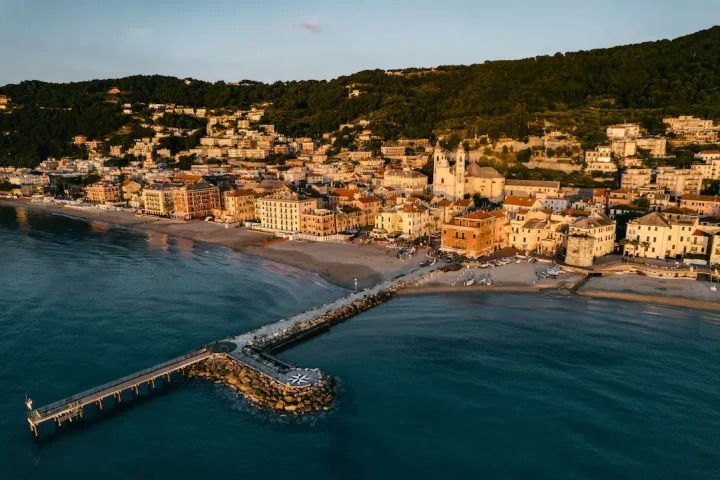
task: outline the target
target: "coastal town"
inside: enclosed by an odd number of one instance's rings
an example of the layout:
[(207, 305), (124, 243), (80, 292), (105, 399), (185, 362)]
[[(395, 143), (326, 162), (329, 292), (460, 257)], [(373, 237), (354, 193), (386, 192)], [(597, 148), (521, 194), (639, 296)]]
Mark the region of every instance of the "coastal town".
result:
[[(125, 211), (137, 216), (170, 219), (176, 222), (208, 222), (220, 228), (239, 228), (287, 240), (307, 242), (405, 244), (434, 246), (442, 252), (472, 259), (487, 256), (504, 249), (556, 259), (570, 266), (591, 267), (612, 254), (635, 258), (663, 260), (698, 266), (713, 266), (720, 263), (720, 196), (701, 193), (720, 178), (720, 150), (716, 149), (720, 128), (711, 121), (689, 116), (665, 118), (666, 135), (646, 136), (639, 124), (607, 125), (607, 142), (583, 152), (573, 135), (546, 125), (544, 136), (520, 140), (503, 138), (493, 143), (487, 136), (466, 137), (449, 149), (445, 139), (404, 139), (381, 143), (364, 121), (343, 126), (318, 138), (290, 138), (276, 131), (274, 125), (261, 123), (265, 112), (261, 105), (245, 111), (223, 112), (172, 105), (151, 104), (141, 107), (149, 113), (147, 129), (156, 132), (152, 137), (139, 138), (128, 148), (79, 135), (73, 140), (87, 158), (45, 158), (36, 169), (5, 167), (0, 170), (0, 185), (6, 198), (24, 198), (35, 204), (62, 205), (76, 213)], [(522, 152), (530, 152), (529, 168), (564, 171), (579, 169), (592, 175), (601, 187), (579, 187), (552, 180), (508, 179), (491, 166), (496, 159), (514, 157), (518, 163)], [(668, 147), (698, 146), (691, 168), (671, 167)], [(168, 115), (201, 119), (207, 127), (196, 130), (166, 126), (154, 121)], [(172, 155), (162, 139), (199, 135), (199, 146)], [(6, 109), (13, 107), (11, 99), (2, 96), (0, 103)], [(139, 106), (127, 104), (122, 107), (130, 114)], [(550, 152), (567, 152), (567, 156), (550, 156)]]

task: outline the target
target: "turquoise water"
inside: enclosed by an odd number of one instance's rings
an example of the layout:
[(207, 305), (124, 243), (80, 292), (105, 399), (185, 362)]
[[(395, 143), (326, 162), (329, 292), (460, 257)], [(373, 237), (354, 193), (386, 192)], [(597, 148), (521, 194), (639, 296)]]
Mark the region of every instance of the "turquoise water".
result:
[(519, 478), (575, 479), (656, 478), (719, 478), (720, 468), (720, 314), (666, 307), (565, 297), (523, 295), (452, 295), (397, 298), (281, 355), (283, 359), (336, 374), (341, 384), (335, 410), (300, 424), (260, 414), (226, 389), (196, 382), (144, 402), (113, 417), (39, 446), (32, 441), (24, 415), (23, 395), (28, 394), (40, 405), (171, 358), (202, 344), (289, 315), (344, 293), (312, 274), (220, 248), (156, 235), (138, 234), (59, 217), (0, 207), (0, 479), (203, 478), (214, 476), (241, 478)]

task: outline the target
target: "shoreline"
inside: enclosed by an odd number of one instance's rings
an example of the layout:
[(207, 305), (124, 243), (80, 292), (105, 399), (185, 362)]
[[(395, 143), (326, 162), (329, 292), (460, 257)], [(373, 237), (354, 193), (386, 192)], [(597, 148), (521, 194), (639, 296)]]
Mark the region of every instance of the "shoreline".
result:
[[(201, 221), (186, 222), (159, 218), (137, 216), (129, 212), (113, 211), (106, 212), (72, 208), (51, 204), (34, 203), (25, 199), (0, 199), (0, 207), (5, 206), (18, 208), (90, 222), (100, 222), (135, 233), (160, 234), (201, 243), (223, 246), (239, 253), (309, 272), (340, 288), (353, 290), (355, 278), (360, 288), (372, 286), (413, 267), (413, 262), (399, 263), (378, 254), (379, 246), (361, 246), (350, 244), (295, 242), (282, 242), (262, 247), (263, 242), (275, 236), (238, 228), (226, 229), (219, 225)], [(438, 282), (413, 286), (404, 290), (399, 294), (410, 296), (449, 293), (541, 293), (552, 292), (585, 297), (716, 311), (720, 311), (720, 296), (717, 302), (708, 297), (678, 296), (676, 289), (662, 289), (668, 292), (644, 291), (636, 284), (651, 281), (645, 277), (631, 280), (632, 285), (610, 285), (603, 288), (593, 285), (595, 278), (575, 291), (574, 285), (582, 284), (584, 277), (579, 282), (540, 285), (516, 284), (485, 286), (450, 285)], [(415, 263), (419, 262), (423, 255), (416, 255)], [(612, 277), (604, 277), (604, 282), (613, 281)]]
[(268, 233), (254, 231), (240, 227), (226, 228), (217, 224), (200, 220), (187, 222), (169, 219), (141, 216), (125, 211), (102, 211), (67, 207), (55, 204), (34, 203), (26, 199), (10, 199), (0, 198), (0, 206), (25, 209), (29, 211), (61, 216), (87, 222), (101, 222), (116, 228), (138, 233), (156, 233), (200, 243), (224, 246), (236, 252), (316, 274), (329, 283), (344, 289), (354, 289), (356, 278), (359, 288), (370, 287), (385, 280), (404, 273), (418, 264), (422, 258), (419, 254), (414, 261), (404, 263), (386, 260), (383, 246), (360, 246), (349, 244), (302, 242), (281, 242), (263, 247), (263, 242), (277, 237)]
[(720, 303), (716, 302), (679, 297), (656, 295), (644, 294), (628, 292), (620, 292), (601, 290), (588, 289), (577, 292), (577, 295), (589, 298), (618, 300), (639, 303), (670, 306), (713, 311), (720, 311)]

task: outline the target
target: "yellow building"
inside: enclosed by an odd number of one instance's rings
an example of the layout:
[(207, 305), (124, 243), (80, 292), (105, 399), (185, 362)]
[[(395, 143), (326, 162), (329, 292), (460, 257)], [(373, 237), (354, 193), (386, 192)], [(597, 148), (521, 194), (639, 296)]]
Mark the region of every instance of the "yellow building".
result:
[(408, 240), (413, 240), (428, 234), (434, 230), (435, 222), (430, 213), (429, 209), (421, 205), (411, 204), (405, 204), (387, 210), (382, 212), (376, 216), (374, 229), (371, 235), (377, 238), (394, 238), (400, 236)]
[(393, 187), (398, 191), (406, 195), (420, 195), (426, 192), (428, 185), (428, 177), (422, 173), (407, 169), (402, 170), (392, 170), (386, 171), (383, 180), (383, 187)]
[(317, 199), (305, 197), (291, 192), (279, 192), (258, 199), (256, 205), (256, 212), (261, 224), (261, 228), (280, 232), (291, 233), (296, 233), (301, 231), (301, 216), (310, 212), (317, 207)]
[(231, 222), (253, 221), (256, 217), (256, 203), (257, 193), (253, 190), (234, 190), (223, 192), (223, 200), (224, 208), (222, 213), (224, 221)]
[(112, 203), (120, 201), (120, 186), (106, 182), (98, 182), (96, 183), (85, 187), (85, 196), (87, 201), (93, 203)]
[(504, 192), (506, 196), (534, 197), (542, 194), (550, 198), (560, 198), (560, 182), (554, 181), (528, 180), (519, 180), (507, 179), (505, 182)]
[(480, 196), (488, 199), (492, 202), (498, 202), (502, 201), (504, 194), (505, 182), (505, 178), (494, 169), (490, 167), (481, 167), (474, 162), (469, 164), (465, 176), (465, 182), (464, 193), (471, 195), (479, 194)]
[(175, 190), (178, 188), (177, 185), (159, 183), (146, 186), (142, 191), (141, 197), (144, 208), (144, 213), (151, 215), (165, 216), (169, 216), (174, 213), (175, 201)]

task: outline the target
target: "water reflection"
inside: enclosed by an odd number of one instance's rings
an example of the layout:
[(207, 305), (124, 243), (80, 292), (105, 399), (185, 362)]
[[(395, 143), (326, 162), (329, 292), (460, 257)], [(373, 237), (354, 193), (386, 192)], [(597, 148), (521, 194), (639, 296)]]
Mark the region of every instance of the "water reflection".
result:
[(169, 247), (169, 241), (168, 243), (169, 236), (166, 234), (154, 232), (148, 232), (148, 235), (146, 239), (149, 249), (153, 250), (158, 249), (158, 250), (167, 251)]
[(15, 208), (16, 214), (16, 220), (20, 229), (23, 231), (29, 231), (29, 226), (27, 212), (25, 208), (17, 207)]

